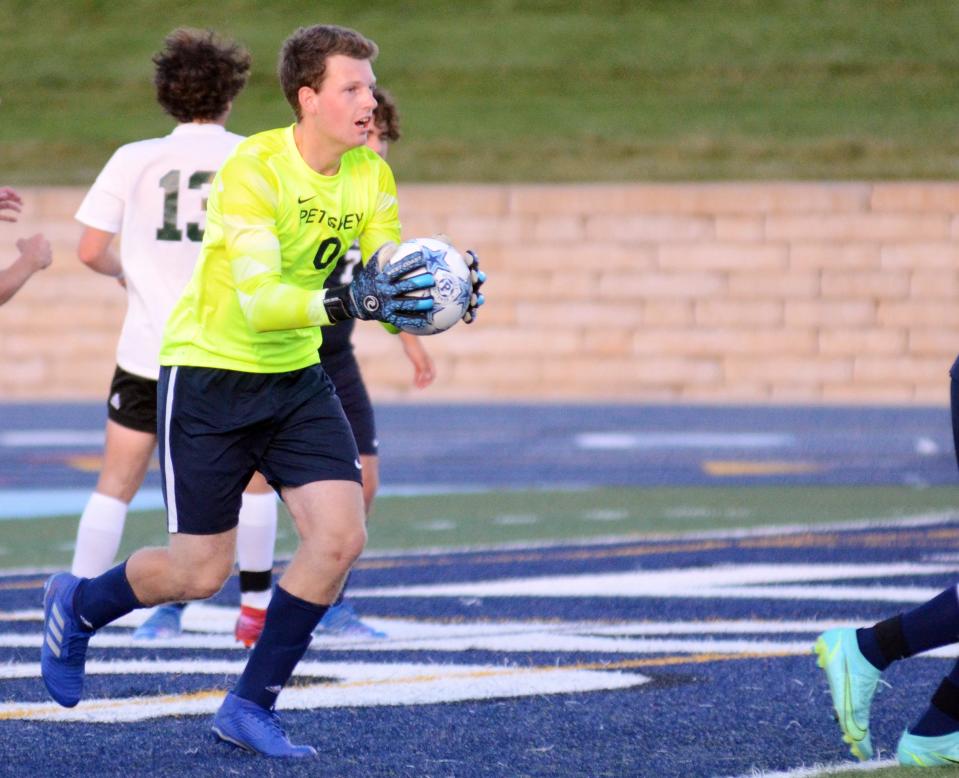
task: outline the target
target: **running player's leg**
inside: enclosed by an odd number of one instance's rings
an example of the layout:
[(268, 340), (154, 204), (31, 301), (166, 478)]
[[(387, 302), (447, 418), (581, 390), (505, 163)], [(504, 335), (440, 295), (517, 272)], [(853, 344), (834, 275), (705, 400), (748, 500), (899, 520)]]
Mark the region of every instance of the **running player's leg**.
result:
[(129, 504), (144, 480), (156, 443), (156, 381), (131, 374), (117, 367), (111, 383), (108, 407), (103, 464), (95, 490), (88, 500), (79, 522), (71, 571), (74, 576), (88, 577), (99, 575), (112, 565), (120, 545)]
[(262, 474), (256, 473), (244, 492), (239, 517), (237, 544), (237, 564), (239, 568), (240, 600), (241, 607), (235, 626), (235, 638), (249, 648), (255, 643), (262, 631), (266, 610), (272, 593), (272, 573), (277, 522), (277, 501), (275, 493)]
[[(271, 403), (277, 408), (267, 449), (257, 464), (272, 485), (280, 489), (299, 536), (299, 546), (275, 589), (268, 607), (263, 632), (251, 652), (246, 667), (214, 719), (214, 732), (219, 738), (265, 754), (276, 744), (268, 718), (279, 694), (311, 642), (313, 629), (339, 592), (347, 572), (365, 543), (365, 526), (359, 463), (355, 443), (330, 380), (318, 366), (277, 377), (269, 388)], [(305, 755), (292, 746), (284, 734), (277, 747), (280, 755)]]
[[(899, 760), (903, 765), (921, 766), (959, 764), (959, 662), (935, 691), (928, 706), (917, 721), (902, 733), (897, 750)], [(959, 637), (959, 600), (956, 588), (951, 588), (924, 605), (903, 615), (900, 619), (904, 642), (913, 653), (956, 641)], [(950, 369), (951, 418), (955, 453), (959, 466), (959, 358)]]
[[(356, 358), (351, 350), (346, 350), (327, 360), (325, 368), (336, 389), (357, 445), (362, 466), (362, 482), (365, 514), (368, 522), (379, 484), (378, 442), (375, 427), (375, 418), (372, 404)], [(316, 631), (317, 635), (346, 637), (385, 638), (386, 634), (361, 620), (352, 604), (345, 599), (349, 581), (348, 577), (338, 598), (324, 615)]]
[(169, 547), (140, 549), (127, 560), (93, 579), (79, 578), (67, 573), (55, 575), (47, 583), (44, 604), (45, 616), (41, 666), (43, 678), (52, 697), (68, 707), (76, 704), (81, 697), (87, 641), (96, 630), (137, 608), (173, 601), (206, 598), (216, 593), (232, 571), (235, 555), (236, 522), (242, 491), (255, 469), (255, 461), (263, 442), (257, 418), (238, 415), (229, 400), (235, 394), (225, 371), (174, 368), (161, 370), (158, 403), (164, 411), (159, 428), (161, 461), (170, 539)]
[[(277, 521), (277, 500), (275, 492), (262, 475), (256, 473), (243, 493), (237, 530), (237, 562), (240, 572), (241, 607), (235, 626), (235, 638), (248, 647), (252, 646), (261, 633), (272, 589), (272, 571)], [(145, 640), (166, 639), (182, 633), (182, 616), (187, 602), (161, 604), (154, 612), (133, 634), (134, 639)]]
[[(954, 643), (959, 639), (959, 589), (952, 586), (922, 605), (866, 628), (840, 628), (827, 631), (817, 639), (816, 648), (820, 666), (826, 671), (835, 709), (844, 737), (854, 755), (866, 760), (872, 753), (869, 729), (870, 704), (881, 674), (892, 662)], [(915, 723), (902, 734), (897, 755), (903, 764), (926, 766), (959, 762), (959, 664), (939, 686), (926, 710)], [(951, 369), (951, 416), (956, 455), (959, 465), (959, 358)]]
[(358, 439), (358, 444), (363, 471), (363, 492), (365, 514), (368, 520), (372, 513), (372, 507), (380, 484), (378, 452), (377, 454), (375, 438), (373, 444), (361, 446)]

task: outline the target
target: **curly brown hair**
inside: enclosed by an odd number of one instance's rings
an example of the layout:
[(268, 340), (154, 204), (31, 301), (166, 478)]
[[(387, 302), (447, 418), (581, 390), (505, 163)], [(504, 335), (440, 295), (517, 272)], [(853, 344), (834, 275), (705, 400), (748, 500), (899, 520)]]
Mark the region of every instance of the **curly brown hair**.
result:
[(373, 89), (373, 95), (377, 102), (377, 106), (374, 111), (374, 123), (379, 130), (382, 138), (390, 142), (397, 142), (401, 136), (399, 125), (399, 116), (396, 104), (391, 94), (378, 86)]
[(281, 49), (278, 67), (278, 74), (284, 94), (294, 111), (298, 122), (302, 117), (298, 94), (300, 87), (307, 86), (315, 90), (320, 90), (325, 75), (327, 58), (334, 55), (344, 55), (355, 59), (374, 60), (378, 53), (378, 45), (353, 29), (332, 25), (315, 25), (307, 28), (299, 28), (285, 41)]
[(220, 39), (212, 30), (198, 30), (187, 28), (178, 28), (165, 37), (163, 49), (152, 58), (155, 68), (154, 82), (157, 90), (157, 100), (166, 112), (181, 122), (217, 120), (226, 112), (230, 103), (243, 88), (249, 74), (252, 59), (246, 50), (234, 42)]

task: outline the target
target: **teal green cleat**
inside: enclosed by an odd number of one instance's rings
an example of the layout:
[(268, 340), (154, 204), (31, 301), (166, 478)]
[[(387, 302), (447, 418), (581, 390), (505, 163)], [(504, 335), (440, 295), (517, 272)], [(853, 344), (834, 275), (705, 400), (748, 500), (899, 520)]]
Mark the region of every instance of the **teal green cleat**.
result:
[(873, 755), (869, 729), (870, 706), (881, 674), (879, 670), (867, 660), (859, 650), (855, 628), (840, 628), (826, 631), (816, 641), (814, 650), (818, 657), (817, 663), (826, 673), (836, 717), (843, 734), (843, 739), (850, 747), (851, 753), (861, 760), (870, 759)]
[(955, 732), (944, 735), (931, 737), (915, 735), (906, 730), (901, 737), (897, 749), (897, 759), (901, 765), (915, 767), (931, 767), (936, 766), (959, 765), (959, 732)]

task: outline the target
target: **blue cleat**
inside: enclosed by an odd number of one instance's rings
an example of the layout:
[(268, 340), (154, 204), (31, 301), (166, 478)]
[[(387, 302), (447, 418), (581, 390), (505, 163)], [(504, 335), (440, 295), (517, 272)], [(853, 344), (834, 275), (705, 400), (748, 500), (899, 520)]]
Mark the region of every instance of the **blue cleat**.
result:
[(870, 759), (873, 753), (869, 728), (870, 707), (880, 676), (881, 672), (865, 658), (859, 649), (855, 629), (851, 628), (830, 629), (821, 634), (815, 643), (814, 650), (818, 657), (817, 663), (826, 673), (836, 718), (843, 733), (843, 740), (850, 746), (851, 754), (864, 761)]
[(959, 765), (959, 731), (939, 736), (921, 736), (910, 733), (907, 728), (901, 736), (897, 749), (897, 758), (900, 764), (905, 766), (920, 767)]
[(278, 758), (311, 758), (317, 755), (316, 749), (307, 745), (293, 745), (280, 725), (277, 714), (254, 703), (229, 692), (215, 716), (212, 728), (215, 738), (243, 750), (263, 756)]
[(85, 658), (89, 640), (94, 631), (89, 625), (84, 626), (74, 609), (73, 602), (76, 589), (82, 579), (67, 573), (59, 573), (50, 577), (44, 585), (44, 636), (41, 651), (41, 672), (44, 683), (52, 698), (64, 707), (75, 707), (81, 698), (84, 680)]
[(134, 640), (153, 640), (177, 637), (182, 633), (181, 618), (184, 606), (177, 603), (158, 606), (147, 620), (136, 629), (132, 636)]
[(351, 605), (345, 601), (337, 605), (330, 606), (315, 629), (313, 634), (317, 636), (331, 636), (357, 638), (386, 639), (387, 634), (372, 627), (361, 620)]

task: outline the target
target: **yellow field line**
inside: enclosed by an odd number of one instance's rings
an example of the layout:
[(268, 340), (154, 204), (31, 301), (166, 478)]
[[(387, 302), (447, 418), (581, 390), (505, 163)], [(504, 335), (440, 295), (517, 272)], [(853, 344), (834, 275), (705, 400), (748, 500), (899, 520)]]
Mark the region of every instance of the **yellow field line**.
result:
[[(541, 551), (489, 552), (466, 560), (466, 564), (501, 564), (513, 562), (585, 560), (635, 557), (674, 553), (716, 551), (737, 548), (832, 548), (842, 546), (849, 541), (846, 534), (839, 532), (821, 532), (812, 529), (802, 533), (788, 533), (718, 540), (655, 542), (640, 542), (617, 548), (568, 551), (564, 552), (555, 548)], [(905, 543), (933, 542), (951, 547), (959, 544), (959, 528), (937, 527), (917, 530), (894, 528), (855, 535), (856, 548), (887, 548)], [(384, 570), (414, 568), (437, 568), (465, 564), (461, 556), (444, 556), (405, 558), (360, 559), (353, 567), (366, 570)], [(0, 583), (0, 591), (20, 590), (41, 588), (45, 579)], [(274, 571), (279, 575), (285, 568), (285, 562), (278, 562)]]
[[(165, 695), (157, 697), (142, 697), (128, 698), (121, 700), (92, 700), (84, 704), (83, 711), (98, 711), (109, 710), (132, 705), (139, 706), (186, 702), (222, 696), (224, 690), (201, 690), (203, 691), (172, 695)], [(61, 708), (42, 707), (22, 708), (4, 712), (0, 712), (0, 720), (6, 720), (39, 716), (47, 716), (58, 713)]]
[(0, 583), (0, 590), (9, 591), (15, 590), (38, 589), (42, 588), (46, 579), (38, 579), (36, 580), (27, 580), (15, 582), (8, 582)]

